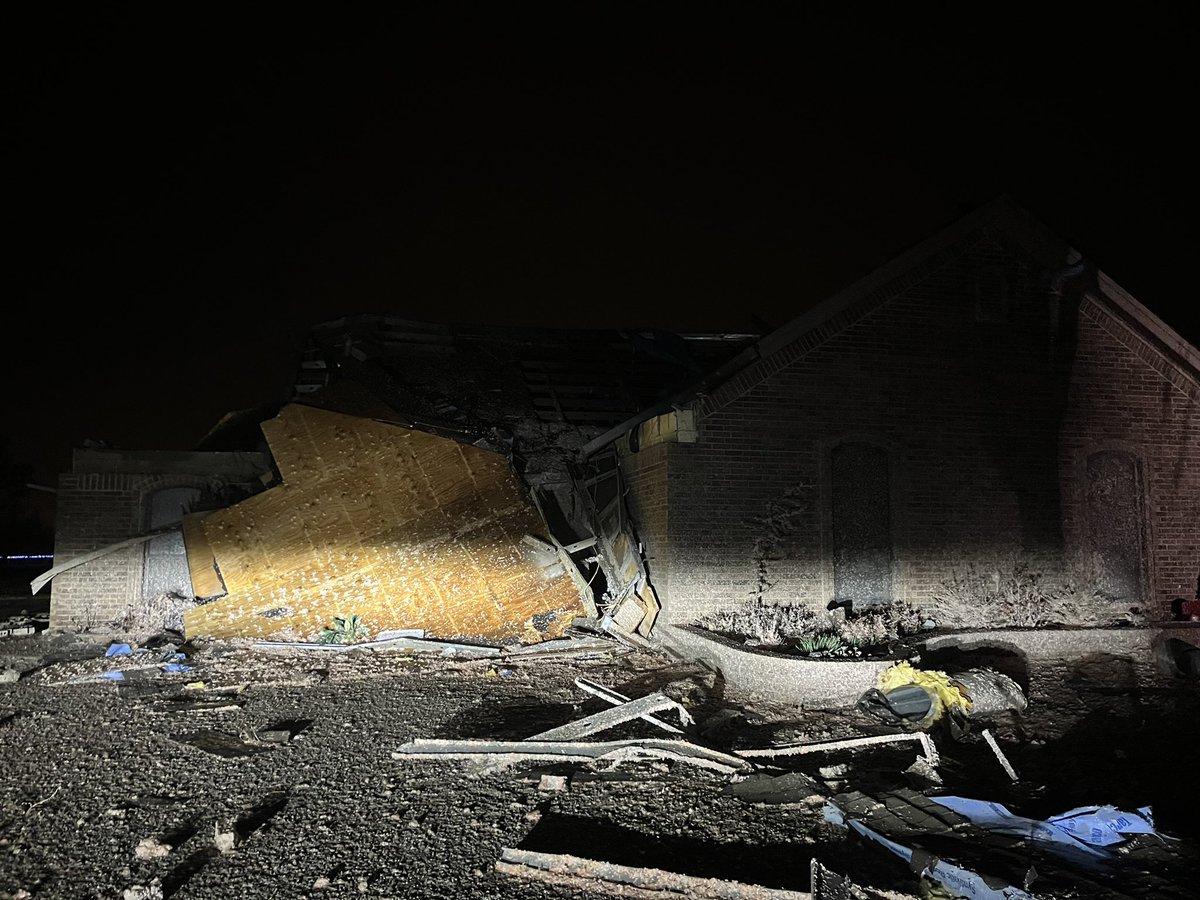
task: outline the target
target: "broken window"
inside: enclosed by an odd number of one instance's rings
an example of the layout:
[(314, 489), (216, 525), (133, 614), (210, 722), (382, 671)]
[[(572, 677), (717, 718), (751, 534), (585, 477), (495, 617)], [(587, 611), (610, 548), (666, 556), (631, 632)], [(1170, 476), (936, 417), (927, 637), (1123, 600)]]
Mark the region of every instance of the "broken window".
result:
[(832, 540), (835, 601), (863, 608), (892, 601), (892, 549), (889, 462), (887, 450), (867, 442), (845, 442), (833, 447), (831, 454)]
[(1090, 455), (1087, 460), (1087, 500), (1090, 546), (1098, 589), (1118, 598), (1136, 600), (1141, 599), (1145, 583), (1145, 526), (1141, 466), (1139, 460), (1129, 453), (1117, 450), (1103, 450)]

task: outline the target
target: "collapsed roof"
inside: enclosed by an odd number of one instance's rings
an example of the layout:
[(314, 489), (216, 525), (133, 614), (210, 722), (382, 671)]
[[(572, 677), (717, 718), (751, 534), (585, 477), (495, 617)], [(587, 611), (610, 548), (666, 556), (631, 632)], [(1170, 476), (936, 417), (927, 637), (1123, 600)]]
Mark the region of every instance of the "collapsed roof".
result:
[(675, 335), (662, 332), (468, 329), (367, 314), (316, 326), (298, 377), (294, 402), (262, 424), (283, 483), (238, 505), (185, 524), (194, 586), (204, 584), (211, 600), (187, 613), (187, 631), (218, 636), (310, 635), (331, 617), (358, 613), (374, 629), (421, 627), (440, 637), (535, 641), (561, 634), (575, 613), (586, 613), (631, 642), (650, 636), (658, 606), (625, 504), (616, 453), (580, 454), (587, 441), (679, 391), (754, 339), (754, 335)]

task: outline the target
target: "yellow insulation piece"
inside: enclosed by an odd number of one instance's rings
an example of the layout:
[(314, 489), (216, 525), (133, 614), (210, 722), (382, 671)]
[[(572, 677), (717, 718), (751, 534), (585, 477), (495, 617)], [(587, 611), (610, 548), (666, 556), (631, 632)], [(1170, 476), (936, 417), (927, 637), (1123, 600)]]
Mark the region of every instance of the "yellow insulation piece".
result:
[(943, 714), (949, 710), (959, 709), (965, 714), (969, 712), (972, 706), (972, 702), (967, 692), (944, 672), (923, 670), (915, 668), (908, 662), (901, 662), (881, 673), (879, 681), (879, 690), (885, 694), (889, 691), (903, 686), (914, 685), (921, 687), (928, 693), (932, 701), (932, 708), (922, 724), (924, 726), (940, 720)]

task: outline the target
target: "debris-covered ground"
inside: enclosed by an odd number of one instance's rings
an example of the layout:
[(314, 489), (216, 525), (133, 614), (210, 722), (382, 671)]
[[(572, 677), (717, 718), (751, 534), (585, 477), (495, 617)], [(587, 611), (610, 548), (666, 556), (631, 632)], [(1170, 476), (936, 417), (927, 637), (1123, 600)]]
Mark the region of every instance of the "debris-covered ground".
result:
[[(1041, 819), (1081, 806), (1152, 807), (1156, 829), (1181, 841), (1142, 835), (1115, 851), (1119, 876), (1079, 875), (1030, 853), (1024, 841), (953, 843), (950, 833), (928, 835), (939, 850), (978, 867), (1016, 873), (1032, 896), (1193, 896), (1196, 796), (1191, 767), (1200, 710), (1191, 682), (1156, 679), (1116, 656), (1043, 667), (1028, 674), (1029, 707), (1018, 721), (993, 723), (992, 732), (1020, 778), (1013, 784), (977, 728), (957, 742), (936, 732), (941, 786), (919, 767), (905, 774), (923, 750), (915, 740), (755, 760), (760, 771), (733, 774), (671, 758), (585, 761), (524, 760), (511, 763), (409, 757), (399, 750), (417, 738), (519, 740), (612, 707), (574, 684), (580, 676), (637, 699), (660, 691), (682, 704), (696, 723), (675, 736), (639, 718), (590, 739), (684, 739), (723, 752), (895, 732), (855, 712), (799, 711), (738, 703), (707, 670), (647, 651), (604, 659), (458, 660), (381, 651), (271, 653), (249, 645), (200, 643), (105, 658), (107, 640), (43, 635), (4, 639), (0, 667), (20, 674), (0, 691), (0, 897), (79, 898), (571, 897), (612, 896), (603, 886), (531, 878), (528, 865), (498, 864), (508, 848), (808, 892), (812, 857), (879, 897), (913, 896), (921, 889), (905, 862), (826, 821), (827, 801), (897, 813), (917, 804), (909, 837), (919, 843), (924, 796), (950, 795), (998, 802), (1019, 815)], [(681, 717), (669, 709), (654, 716), (679, 727)]]

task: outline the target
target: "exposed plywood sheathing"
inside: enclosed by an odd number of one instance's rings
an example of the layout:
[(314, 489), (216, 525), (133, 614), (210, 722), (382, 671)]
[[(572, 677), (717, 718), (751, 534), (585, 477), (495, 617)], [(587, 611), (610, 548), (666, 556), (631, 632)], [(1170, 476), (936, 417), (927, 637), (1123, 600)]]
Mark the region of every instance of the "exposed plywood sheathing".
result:
[(357, 614), (373, 634), (385, 629), (420, 627), (435, 637), (534, 642), (559, 635), (584, 608), (569, 575), (540, 567), (536, 551), (521, 539), (526, 535), (546, 536), (547, 529), (502, 455), (422, 432), (300, 405), (291, 405), (262, 426), (284, 483), (204, 519), (203, 529), (229, 593), (227, 597), (189, 610), (185, 622), (188, 633), (224, 637), (314, 636), (336, 616)]
[(182, 529), (193, 594), (196, 598), (207, 599), (223, 596), (227, 591), (219, 575), (215, 558), (202, 525), (204, 514), (188, 514), (182, 520)]

